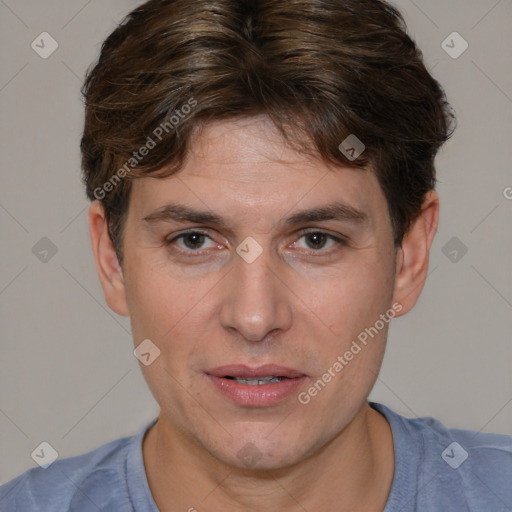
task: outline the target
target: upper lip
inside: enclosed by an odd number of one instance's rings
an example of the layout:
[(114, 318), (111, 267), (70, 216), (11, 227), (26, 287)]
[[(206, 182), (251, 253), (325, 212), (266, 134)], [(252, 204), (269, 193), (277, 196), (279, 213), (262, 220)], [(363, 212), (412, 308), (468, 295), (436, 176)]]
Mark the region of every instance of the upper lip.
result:
[(227, 376), (232, 377), (244, 378), (269, 377), (269, 376), (293, 378), (303, 377), (306, 375), (299, 371), (285, 367), (273, 364), (268, 364), (252, 368), (245, 365), (235, 364), (237, 365), (227, 365), (215, 368), (206, 372), (209, 375), (222, 378)]

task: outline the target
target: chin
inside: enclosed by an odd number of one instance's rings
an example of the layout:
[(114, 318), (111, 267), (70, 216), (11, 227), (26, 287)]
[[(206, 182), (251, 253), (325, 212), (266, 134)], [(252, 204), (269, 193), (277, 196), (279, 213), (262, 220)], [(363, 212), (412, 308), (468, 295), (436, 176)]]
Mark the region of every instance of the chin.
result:
[[(225, 442), (220, 446), (209, 449), (210, 453), (221, 462), (229, 466), (254, 471), (268, 471), (284, 469), (294, 465), (301, 461), (306, 455), (304, 449), (304, 444), (297, 440), (292, 440), (288, 435), (283, 438), (270, 439), (267, 434), (256, 436), (246, 434), (236, 437), (235, 434), (229, 443)], [(229, 448), (229, 453), (225, 450)]]

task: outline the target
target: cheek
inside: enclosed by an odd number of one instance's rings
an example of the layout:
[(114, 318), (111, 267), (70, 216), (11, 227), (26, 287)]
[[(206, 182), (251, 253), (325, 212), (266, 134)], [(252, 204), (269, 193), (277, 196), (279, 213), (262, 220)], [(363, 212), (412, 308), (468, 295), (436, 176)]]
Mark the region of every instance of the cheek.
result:
[[(303, 397), (305, 401), (316, 402), (316, 407), (327, 407), (336, 423), (338, 419), (345, 417), (360, 406), (360, 401), (365, 398), (374, 385), (383, 359), (389, 323), (395, 315), (395, 311), (391, 309), (392, 295), (392, 274), (381, 261), (376, 261), (351, 265), (351, 272), (337, 272), (332, 274), (329, 285), (318, 287), (323, 291), (316, 293), (315, 301), (318, 305), (317, 316), (323, 325), (328, 327), (327, 334), (321, 341), (321, 355), (315, 366), (316, 373), (311, 386)], [(311, 327), (303, 326), (311, 331)]]
[(194, 361), (196, 366), (201, 367), (202, 357), (196, 349), (204, 335), (204, 329), (201, 324), (201, 315), (205, 314), (205, 304), (204, 297), (209, 283), (197, 283), (198, 287), (191, 289), (191, 284), (183, 280), (173, 279), (161, 268), (154, 267), (150, 268), (139, 265), (136, 273), (131, 273), (131, 278), (126, 280), (127, 295), (129, 299), (130, 319), (135, 346), (147, 339), (151, 340), (160, 351), (158, 357), (149, 365), (140, 364), (141, 370), (150, 390), (161, 408), (168, 411), (184, 408), (193, 392), (190, 388), (194, 384), (188, 363)]
[(186, 280), (173, 277), (166, 266), (160, 263), (154, 264), (147, 260), (140, 257), (134, 259), (128, 266), (125, 280), (127, 299), (134, 335), (149, 337), (161, 338), (172, 330), (174, 326), (178, 324), (197, 303), (200, 297), (200, 289), (201, 283), (197, 283), (193, 286)]
[[(212, 275), (193, 280), (180, 278), (170, 273), (167, 267), (160, 265), (142, 265), (140, 261), (135, 272), (127, 273), (126, 286), (132, 331), (135, 345), (148, 338), (161, 350), (157, 366), (177, 377), (181, 375), (180, 382), (182, 382), (188, 370), (188, 363), (193, 364), (195, 370), (204, 364), (204, 351), (196, 349), (204, 342), (207, 319), (211, 317), (212, 299), (219, 276)], [(147, 373), (154, 373), (154, 378), (159, 379), (154, 369), (150, 366), (141, 368)], [(162, 374), (161, 379), (169, 380)]]
[[(381, 330), (369, 331), (371, 334), (364, 330), (357, 334), (355, 329), (353, 336), (338, 341), (337, 346), (329, 347), (330, 353), (324, 352), (323, 357), (324, 364), (322, 370), (312, 378), (308, 387), (302, 391), (298, 398), (305, 413), (320, 419), (318, 428), (324, 429), (327, 437), (337, 432), (346, 425), (362, 406), (375, 384), (383, 360), (388, 323)], [(357, 336), (362, 333), (365, 337), (364, 342)]]
[(364, 264), (361, 257), (358, 262), (334, 269), (317, 277), (316, 286), (310, 286), (305, 297), (305, 302), (323, 324), (336, 339), (347, 341), (348, 337), (357, 335), (361, 330), (374, 324), (380, 314), (385, 313), (389, 308), (393, 297), (392, 274), (388, 265), (376, 260)]

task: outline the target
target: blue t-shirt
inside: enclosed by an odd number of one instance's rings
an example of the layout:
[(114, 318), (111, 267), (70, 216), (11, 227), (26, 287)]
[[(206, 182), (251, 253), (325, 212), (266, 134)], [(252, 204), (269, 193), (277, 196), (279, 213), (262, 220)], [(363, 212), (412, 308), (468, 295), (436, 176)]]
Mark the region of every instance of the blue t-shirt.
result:
[[(383, 414), (390, 423), (394, 440), (395, 470), (391, 489), (384, 512), (512, 512), (512, 436), (484, 433), (468, 430), (448, 429), (436, 419), (430, 417), (409, 419), (399, 415), (384, 405), (370, 402), (370, 406)], [(156, 417), (135, 436), (121, 438), (103, 445), (85, 454), (58, 460), (45, 469), (38, 467), (32, 468), (0, 487), (0, 512), (159, 512), (148, 484), (143, 462), (142, 442), (145, 432), (157, 421)]]

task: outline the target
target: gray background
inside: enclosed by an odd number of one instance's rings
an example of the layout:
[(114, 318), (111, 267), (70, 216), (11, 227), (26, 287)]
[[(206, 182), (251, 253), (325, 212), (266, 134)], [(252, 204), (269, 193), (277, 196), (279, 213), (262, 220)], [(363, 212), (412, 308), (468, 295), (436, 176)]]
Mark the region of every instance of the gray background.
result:
[[(80, 181), (79, 148), (83, 114), (79, 90), (86, 67), (97, 58), (100, 43), (139, 1), (117, 0), (0, 0), (1, 67), (0, 90), (1, 122), (1, 164), (0, 217), (3, 250), (0, 280), (1, 335), (0, 370), (0, 483), (35, 465), (30, 453), (43, 441), (47, 441), (64, 457), (83, 453), (111, 440), (134, 433), (159, 413), (134, 357), (128, 319), (117, 316), (107, 308), (96, 273), (88, 236), (87, 203)], [(395, 2), (403, 11), (411, 33), (423, 50), (427, 64), (445, 88), (458, 117), (458, 131), (437, 158), (442, 217), (431, 255), (430, 273), (423, 293), (413, 312), (392, 322), (387, 353), (381, 374), (371, 397), (410, 417), (433, 416), (453, 427), (512, 434), (512, 271), (512, 201), (504, 196), (512, 185), (512, 76), (510, 59), (512, 15), (512, 0), (402, 1)], [(42, 59), (30, 45), (45, 30), (60, 46), (48, 59)], [(455, 60), (440, 45), (455, 30), (469, 43), (469, 48)], [(45, 236), (56, 246), (57, 254), (37, 252)], [(461, 243), (469, 250), (461, 259)], [(447, 43), (459, 50), (459, 41)]]

